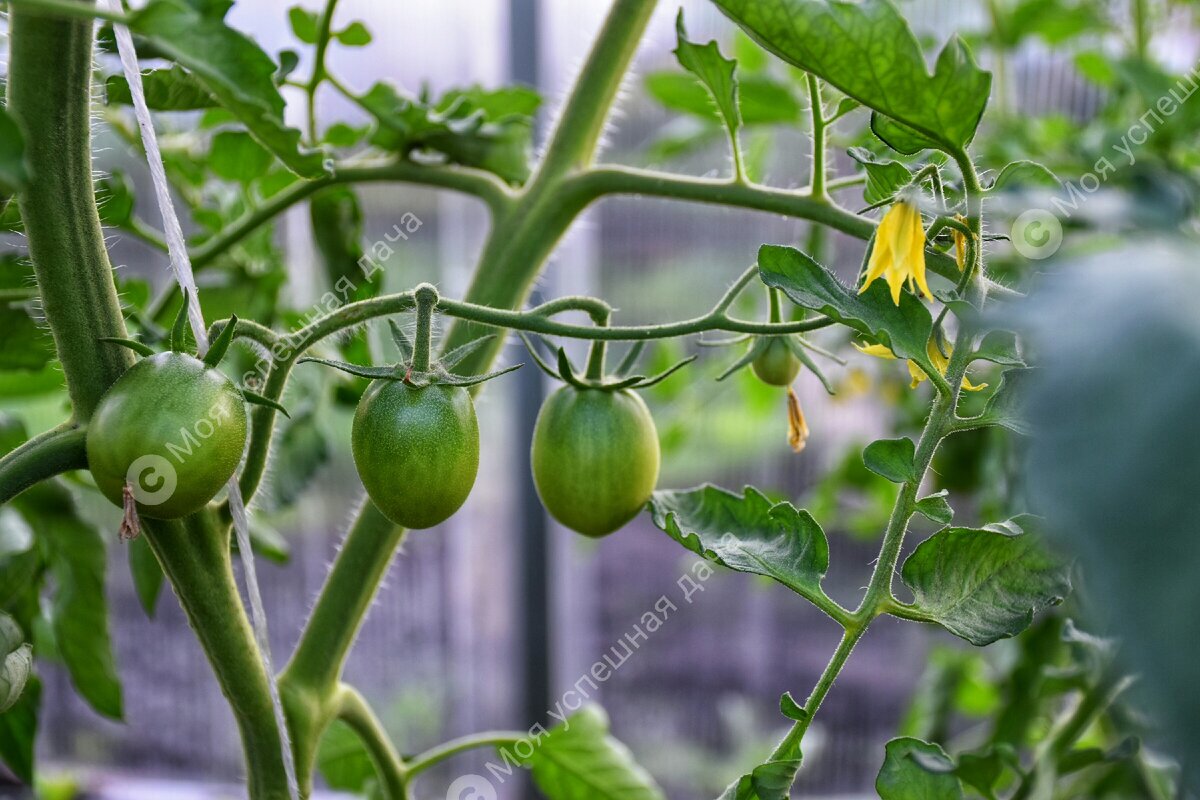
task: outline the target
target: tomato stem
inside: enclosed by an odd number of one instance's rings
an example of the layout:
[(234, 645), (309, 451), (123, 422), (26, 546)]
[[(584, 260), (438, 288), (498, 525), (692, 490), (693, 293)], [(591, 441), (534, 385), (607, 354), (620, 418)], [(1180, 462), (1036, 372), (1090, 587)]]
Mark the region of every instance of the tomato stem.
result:
[(430, 368), (430, 358), (432, 343), (432, 320), (433, 310), (438, 302), (438, 292), (431, 284), (422, 284), (414, 290), (414, 297), (416, 301), (416, 329), (414, 338), (411, 370), (418, 372), (428, 372)]

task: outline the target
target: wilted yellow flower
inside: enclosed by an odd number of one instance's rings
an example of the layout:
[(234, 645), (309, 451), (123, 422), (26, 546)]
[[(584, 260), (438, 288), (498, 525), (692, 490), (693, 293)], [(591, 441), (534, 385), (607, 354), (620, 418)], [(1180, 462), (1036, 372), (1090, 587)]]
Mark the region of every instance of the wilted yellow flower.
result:
[(787, 393), (788, 429), (788, 442), (794, 452), (799, 454), (805, 447), (810, 432), (801, 409), (798, 397), (790, 386)]
[[(966, 244), (967, 238), (965, 234), (956, 228), (952, 230), (955, 253), (956, 263), (960, 272), (964, 271), (966, 252)], [(967, 222), (966, 217), (960, 214), (955, 214), (955, 220), (964, 224)]]
[(885, 279), (891, 290), (893, 302), (899, 306), (901, 292), (906, 282), (912, 289), (915, 284), (926, 297), (933, 297), (926, 280), (925, 248), (926, 240), (919, 209), (907, 199), (901, 199), (893, 204), (880, 223), (876, 233), (875, 242), (868, 263), (867, 274), (859, 293), (864, 293), (874, 281), (881, 277)]
[[(927, 354), (934, 367), (944, 376), (949, 364), (949, 358), (941, 352), (932, 337), (927, 344)], [(856, 349), (865, 354), (886, 359), (896, 359), (896, 355), (883, 344), (863, 345), (855, 344)], [(922, 382), (928, 379), (927, 373), (914, 361), (908, 359), (907, 366), (912, 378), (911, 388), (915, 388)], [(988, 387), (987, 383), (975, 385), (964, 375), (961, 384), (962, 389), (969, 391), (979, 391)], [(947, 351), (952, 352), (948, 345)]]

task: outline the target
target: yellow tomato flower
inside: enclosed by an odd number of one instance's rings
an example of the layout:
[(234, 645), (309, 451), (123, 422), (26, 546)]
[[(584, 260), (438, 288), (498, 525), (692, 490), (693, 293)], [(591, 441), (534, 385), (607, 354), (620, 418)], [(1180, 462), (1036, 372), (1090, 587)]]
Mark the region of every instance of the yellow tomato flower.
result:
[[(949, 358), (941, 352), (932, 337), (927, 344), (927, 354), (931, 362), (940, 374), (944, 375), (948, 367)], [(896, 359), (896, 355), (883, 344), (861, 345), (856, 343), (855, 347), (862, 353), (876, 357), (887, 359)], [(908, 359), (907, 366), (912, 379), (911, 388), (915, 388), (922, 382), (928, 379), (927, 373), (914, 361)], [(961, 384), (962, 389), (969, 391), (979, 391), (988, 387), (987, 383), (975, 385), (964, 375)], [(948, 351), (953, 351), (947, 346)]]
[(907, 281), (910, 288), (918, 287), (925, 297), (932, 297), (926, 278), (925, 249), (926, 240), (920, 212), (916, 205), (906, 199), (901, 199), (893, 204), (880, 223), (876, 233), (875, 242), (868, 263), (867, 274), (859, 293), (864, 293), (874, 281), (881, 277), (885, 279), (891, 290), (893, 302), (899, 306), (901, 291)]

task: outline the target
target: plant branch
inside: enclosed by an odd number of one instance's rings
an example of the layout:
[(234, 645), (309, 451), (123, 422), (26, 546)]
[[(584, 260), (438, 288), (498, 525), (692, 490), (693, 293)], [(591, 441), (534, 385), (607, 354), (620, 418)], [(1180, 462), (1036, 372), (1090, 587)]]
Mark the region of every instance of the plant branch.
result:
[(317, 128), (315, 95), (326, 76), (326, 55), (329, 43), (332, 19), (338, 0), (327, 0), (319, 22), (312, 74), (308, 83), (305, 88), (307, 99), (307, 120), (309, 140), (314, 143), (317, 141)]
[(489, 731), (461, 737), (439, 745), (411, 758), (406, 774), (409, 780), (432, 767), (464, 752), (487, 747), (496, 747), (515, 744), (529, 738), (528, 734), (517, 731)]
[(811, 72), (805, 74), (810, 99), (812, 136), (811, 174), (809, 193), (812, 198), (819, 200), (825, 200), (827, 196), (826, 187), (826, 125), (819, 81)]
[(208, 265), (218, 256), (279, 214), (323, 188), (339, 184), (377, 182), (400, 182), (449, 189), (477, 197), (495, 211), (506, 208), (511, 201), (511, 191), (501, 180), (490, 173), (470, 168), (420, 163), (402, 160), (390, 160), (379, 162), (351, 162), (335, 166), (330, 175), (310, 181), (300, 181), (279, 192), (258, 207), (248, 212), (217, 235), (192, 251), (192, 266), (198, 269)]
[(358, 691), (343, 683), (337, 690), (337, 718), (346, 723), (357, 735), (369, 753), (381, 783), (385, 790), (387, 800), (407, 800), (405, 766), (382, 725), (367, 702)]
[(41, 481), (71, 470), (87, 468), (86, 447), (86, 428), (67, 424), (26, 442), (0, 459), (0, 506), (27, 489)]
[(91, 3), (81, 3), (74, 0), (7, 0), (12, 8), (33, 13), (43, 12), (61, 18), (81, 20), (93, 20), (98, 19), (116, 23), (126, 24), (129, 20), (128, 16)]

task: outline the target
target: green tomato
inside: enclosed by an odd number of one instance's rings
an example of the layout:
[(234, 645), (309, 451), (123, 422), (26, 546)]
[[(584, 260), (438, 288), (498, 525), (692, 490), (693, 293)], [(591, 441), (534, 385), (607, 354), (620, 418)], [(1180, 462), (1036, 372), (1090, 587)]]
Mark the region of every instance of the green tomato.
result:
[(660, 453), (656, 429), (646, 405), (638, 395), (628, 390), (610, 391), (563, 386), (546, 400), (535, 423), (531, 456), (533, 476), (541, 501), (552, 516), (563, 525), (589, 537), (602, 537), (615, 531), (635, 517), (649, 500), (659, 475)]
[(86, 445), (89, 467), (99, 489), (112, 502), (122, 507), (127, 482), (137, 503), (138, 513), (149, 518), (174, 519), (193, 513), (212, 500), (233, 475), (242, 456), (247, 436), (247, 417), (243, 395), (227, 376), (192, 356), (174, 351), (152, 355), (134, 364), (108, 389), (89, 422)]
[(358, 406), (352, 427), (352, 450), (358, 473), (371, 500), (392, 522), (410, 529), (428, 529), (448, 519), (466, 500), (475, 482), (479, 463), (479, 428), (471, 396), (463, 387), (436, 384), (418, 388), (396, 380), (377, 380), (368, 387)]
[(801, 368), (801, 362), (792, 351), (788, 343), (783, 338), (773, 338), (765, 350), (752, 361), (751, 367), (753, 372), (760, 380), (769, 385), (776, 386), (790, 386), (795, 380)]

